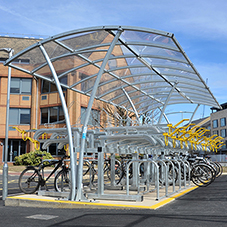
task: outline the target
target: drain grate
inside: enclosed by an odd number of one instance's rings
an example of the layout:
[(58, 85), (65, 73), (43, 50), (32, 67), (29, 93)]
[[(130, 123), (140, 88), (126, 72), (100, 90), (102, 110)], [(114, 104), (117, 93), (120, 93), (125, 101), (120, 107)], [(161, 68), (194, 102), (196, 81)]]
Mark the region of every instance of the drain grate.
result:
[(27, 216), (26, 218), (36, 219), (43, 220), (48, 220), (53, 219), (58, 217), (59, 216), (49, 215), (36, 214), (36, 215)]

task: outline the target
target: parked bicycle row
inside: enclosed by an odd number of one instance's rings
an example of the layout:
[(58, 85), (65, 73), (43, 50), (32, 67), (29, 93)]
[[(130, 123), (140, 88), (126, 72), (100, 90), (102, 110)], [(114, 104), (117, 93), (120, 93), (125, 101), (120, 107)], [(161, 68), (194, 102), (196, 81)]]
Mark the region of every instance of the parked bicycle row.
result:
[[(152, 158), (152, 156), (147, 156), (143, 155), (139, 157), (138, 163), (141, 163), (139, 167), (139, 176), (142, 177), (145, 175), (144, 166), (144, 161), (148, 159), (149, 160), (160, 161), (160, 160), (164, 161), (167, 165), (168, 169), (168, 178), (171, 185), (173, 180), (177, 183), (180, 173), (182, 181), (184, 178), (184, 170), (186, 170), (186, 180), (192, 180), (195, 185), (202, 186), (206, 186), (213, 182), (215, 178), (220, 176), (223, 172), (223, 168), (220, 163), (211, 161), (209, 156), (199, 157), (195, 155), (185, 154), (172, 153), (168, 155), (162, 155), (156, 158)], [(115, 160), (115, 179), (116, 185), (121, 184), (121, 182), (126, 176), (126, 168), (128, 164), (132, 161), (132, 155), (119, 155)], [(98, 159), (86, 159), (84, 166), (84, 175), (90, 175), (91, 183), (94, 184), (98, 174)], [(104, 175), (106, 172), (107, 179), (111, 180), (111, 165), (110, 158), (106, 158), (104, 164)], [(129, 167), (129, 178), (131, 179), (133, 176), (133, 167), (131, 164)], [(162, 166), (163, 165), (159, 164), (160, 177), (159, 181), (161, 182), (163, 181), (161, 175)], [(171, 164), (171, 162), (174, 163), (174, 171)], [(177, 164), (177, 160), (181, 162), (181, 165)]]
[[(103, 182), (100, 183), (106, 186), (111, 186), (110, 189), (117, 189), (126, 190), (128, 195), (130, 190), (137, 190), (139, 194), (148, 193), (156, 190), (158, 200), (160, 198), (159, 193), (159, 189), (165, 187), (165, 196), (168, 196), (169, 194), (185, 187), (190, 184), (190, 180), (196, 185), (203, 187), (208, 185), (221, 175), (223, 170), (221, 165), (217, 162), (212, 162), (207, 156), (203, 157), (193, 156), (189, 154), (177, 153), (171, 153), (165, 156), (163, 152), (161, 155), (152, 157), (151, 155), (128, 155), (110, 156), (103, 159), (102, 168), (102, 174), (100, 174), (100, 168), (98, 164), (99, 160), (98, 158), (88, 158), (84, 159), (83, 178), (83, 184), (93, 190), (98, 190), (98, 178), (103, 176)], [(57, 192), (70, 192), (70, 169), (66, 166), (65, 161), (69, 161), (66, 155), (59, 160), (42, 160), (38, 166), (28, 166), (21, 174), (19, 178), (19, 188), (25, 193), (33, 193), (43, 187), (48, 191), (47, 182), (54, 174), (54, 187)], [(44, 175), (46, 167), (53, 166), (55, 166), (48, 176)], [(172, 191), (169, 190), (171, 186)]]
[[(83, 198), (85, 193), (88, 198), (103, 199), (141, 200), (143, 194), (155, 191), (157, 200), (162, 196), (159, 192), (163, 193), (167, 196), (189, 186), (191, 181), (198, 186), (206, 186), (213, 182), (218, 175), (221, 167), (217, 167), (218, 164), (213, 164), (206, 159), (202, 160), (190, 158), (186, 152), (194, 151), (198, 153), (216, 151), (223, 143), (220, 136), (215, 135), (210, 138), (204, 137), (205, 129), (200, 129), (190, 123), (184, 126), (180, 126), (183, 122), (181, 121), (175, 125), (170, 124), (122, 126), (116, 127), (110, 127), (94, 130), (95, 129), (84, 130), (80, 127), (72, 127), (73, 150), (69, 149), (71, 156), (71, 164), (73, 171), (70, 176), (70, 169), (65, 168), (64, 172), (59, 175), (56, 169), (55, 174), (59, 176), (55, 183), (56, 190), (63, 191), (72, 191), (75, 195), (75, 189), (70, 187), (71, 184), (78, 189), (78, 196), (74, 199), (79, 200)], [(52, 144), (57, 144), (57, 149), (65, 149), (67, 152), (67, 144), (69, 144), (69, 138), (67, 128), (44, 128), (36, 130), (32, 142), (36, 141), (41, 144), (42, 149), (46, 149)], [(38, 180), (33, 180), (33, 173), (26, 183), (29, 187), (35, 181), (35, 187), (40, 188), (39, 185), (47, 186), (41, 173), (44, 168), (42, 165), (34, 169), (32, 168), (28, 171), (36, 173)], [(116, 190), (121, 189), (125, 194), (116, 196), (116, 193), (106, 193), (105, 189)], [(87, 158), (86, 153), (96, 153), (98, 157), (95, 159)], [(28, 138), (28, 132), (21, 131), (24, 139)], [(132, 189), (137, 191), (137, 196), (131, 193)], [(105, 155), (110, 155), (110, 157), (104, 158)]]

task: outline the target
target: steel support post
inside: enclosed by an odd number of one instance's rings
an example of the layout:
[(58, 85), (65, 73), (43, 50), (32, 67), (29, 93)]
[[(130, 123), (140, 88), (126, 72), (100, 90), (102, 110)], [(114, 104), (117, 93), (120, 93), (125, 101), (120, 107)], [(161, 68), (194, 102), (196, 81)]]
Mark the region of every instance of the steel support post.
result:
[(41, 44), (40, 46), (39, 46), (45, 58), (50, 69), (56, 85), (60, 98), (62, 105), (62, 106), (64, 113), (67, 129), (69, 142), (70, 160), (71, 160), (70, 164), (71, 170), (71, 189), (69, 198), (70, 200), (74, 200), (75, 199), (76, 191), (75, 193), (76, 187), (76, 172), (74, 152), (73, 146), (72, 133), (70, 121), (67, 107), (65, 99), (63, 93), (57, 74), (51, 61), (45, 49)]
[(104, 155), (102, 151), (102, 147), (98, 147), (98, 196), (100, 196), (104, 194), (104, 173), (103, 168), (104, 164), (103, 166), (104, 162)]
[(110, 177), (111, 175), (111, 186), (115, 186), (116, 185), (115, 180), (115, 167), (116, 169), (115, 164), (115, 153), (112, 153), (111, 156), (110, 165), (111, 163)]
[(132, 170), (133, 174), (132, 179), (132, 186), (130, 187), (135, 188), (137, 189), (139, 184), (139, 169), (138, 171), (139, 164), (138, 160), (139, 158), (139, 154), (137, 153), (133, 153), (132, 156), (132, 162), (133, 160), (132, 166)]
[(91, 95), (89, 101), (86, 111), (84, 120), (83, 124), (81, 140), (81, 144), (79, 156), (79, 163), (77, 177), (77, 186), (78, 184), (77, 190), (76, 201), (80, 201), (82, 199), (83, 195), (82, 188), (83, 168), (83, 163), (84, 153), (85, 143), (87, 131), (87, 126), (91, 110), (99, 84), (102, 75), (104, 71), (105, 67), (112, 52), (123, 30), (119, 29), (114, 38), (104, 58), (101, 66), (97, 75), (96, 81), (95, 81)]
[[(10, 93), (11, 75), (11, 68), (9, 65), (8, 70), (8, 78), (7, 93), (7, 97), (6, 114), (6, 120), (5, 137), (5, 141), (4, 150), (5, 148), (3, 171), (3, 184), (2, 199), (4, 202), (8, 194), (8, 165), (7, 161), (8, 157), (8, 138), (9, 120), (9, 113), (10, 97)], [(12, 57), (14, 50), (10, 48), (2, 48), (0, 51), (4, 51), (8, 53), (10, 58)]]

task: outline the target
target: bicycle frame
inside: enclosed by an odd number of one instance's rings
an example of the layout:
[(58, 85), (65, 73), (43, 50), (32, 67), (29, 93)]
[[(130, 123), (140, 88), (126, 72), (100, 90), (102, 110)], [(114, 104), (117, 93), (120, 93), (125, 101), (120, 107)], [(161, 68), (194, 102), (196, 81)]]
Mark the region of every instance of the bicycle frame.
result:
[[(42, 161), (38, 166), (38, 171), (41, 172), (42, 170), (42, 176), (41, 174), (42, 179), (42, 181), (43, 179), (46, 183), (52, 175), (60, 168), (65, 169), (63, 168), (67, 168), (63, 165), (64, 159), (67, 156), (62, 157), (60, 160), (42, 160)], [(55, 165), (57, 164), (50, 174), (48, 175), (46, 179), (44, 179), (44, 170), (46, 167), (50, 167), (51, 166), (55, 164)], [(44, 162), (49, 162), (48, 164), (44, 164)]]

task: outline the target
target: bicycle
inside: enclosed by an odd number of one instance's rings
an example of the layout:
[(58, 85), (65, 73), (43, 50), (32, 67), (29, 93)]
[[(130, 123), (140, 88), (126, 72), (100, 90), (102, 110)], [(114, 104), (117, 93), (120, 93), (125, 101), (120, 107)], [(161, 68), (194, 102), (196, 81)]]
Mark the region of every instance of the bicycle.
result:
[(190, 173), (192, 182), (196, 185), (200, 187), (205, 187), (212, 183), (216, 178), (217, 174), (217, 172), (215, 168), (205, 159), (201, 157), (197, 157), (195, 156), (193, 157), (188, 157), (187, 159), (190, 165), (190, 169), (191, 169)]
[[(43, 160), (43, 155), (41, 154), (37, 154), (38, 157), (41, 157), (41, 162), (39, 165), (35, 166), (27, 166), (25, 170), (23, 170), (19, 177), (19, 186), (20, 190), (26, 194), (31, 194), (35, 193), (38, 189), (40, 187), (41, 187), (45, 186), (47, 191), (48, 189), (46, 183), (50, 178), (57, 170), (61, 168), (61, 169), (57, 174), (54, 180), (54, 186), (55, 190), (61, 192), (69, 188), (70, 183), (69, 176), (69, 170), (64, 163), (65, 159), (70, 157), (66, 155), (65, 155), (59, 160)], [(45, 180), (44, 176), (44, 169), (51, 166), (55, 165), (55, 167), (52, 171), (47, 177)]]
[[(122, 179), (127, 177), (127, 166), (132, 159), (133, 158), (129, 155), (125, 155), (127, 156), (120, 156), (121, 159), (119, 169), (119, 178), (116, 182), (117, 186), (118, 185), (121, 183)], [(132, 164), (131, 166), (130, 164), (129, 169), (129, 178), (130, 180), (133, 176)]]
[[(88, 160), (87, 158), (85, 161), (84, 159), (83, 170), (83, 176), (89, 174), (90, 178), (90, 183), (93, 184), (94, 184), (96, 180), (95, 177), (96, 176), (98, 175), (98, 160), (96, 159)], [(103, 168), (104, 176), (105, 174), (110, 181), (111, 179), (111, 162), (110, 158), (106, 158), (104, 161), (104, 165)], [(120, 166), (121, 164), (119, 160), (115, 159), (115, 180), (117, 180), (119, 178), (120, 174)]]
[(207, 164), (210, 164), (215, 169), (216, 173), (216, 178), (217, 178), (222, 175), (223, 171), (223, 169), (222, 165), (218, 162), (211, 161), (211, 157), (207, 155), (205, 155), (204, 158), (206, 160)]

